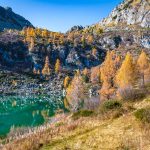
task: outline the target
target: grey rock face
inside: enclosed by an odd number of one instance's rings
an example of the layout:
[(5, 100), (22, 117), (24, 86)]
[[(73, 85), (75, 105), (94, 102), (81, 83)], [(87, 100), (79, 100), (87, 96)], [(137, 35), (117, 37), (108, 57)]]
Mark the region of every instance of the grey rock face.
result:
[(144, 47), (150, 49), (150, 41), (149, 37), (145, 37), (140, 40), (140, 44)]
[(73, 26), (68, 32), (67, 30), (68, 34), (70, 32), (76, 31), (79, 31), (85, 28), (82, 26)]
[(140, 1), (132, 0), (125, 0), (125, 1), (121, 3), (118, 7), (115, 8), (107, 18), (103, 19), (100, 23), (100, 25), (105, 26), (106, 26), (112, 23), (118, 25), (116, 24), (123, 23), (124, 23), (128, 25), (138, 25), (142, 27), (149, 28), (150, 26), (150, 1), (148, 0), (138, 0)]
[(8, 8), (4, 8), (0, 6), (0, 30), (9, 29), (15, 29), (20, 30), (25, 27), (32, 26), (32, 24), (27, 20), (21, 16), (17, 14), (14, 13), (11, 8), (7, 7)]

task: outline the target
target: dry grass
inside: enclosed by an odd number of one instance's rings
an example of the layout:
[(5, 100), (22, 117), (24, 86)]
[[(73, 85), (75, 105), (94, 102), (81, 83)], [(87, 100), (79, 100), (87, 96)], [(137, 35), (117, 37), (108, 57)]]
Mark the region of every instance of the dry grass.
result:
[(142, 146), (142, 150), (146, 150), (150, 147), (150, 143), (149, 142), (150, 138), (145, 134), (145, 130), (142, 129), (137, 122), (134, 117), (129, 115), (130, 116), (125, 116), (115, 120), (111, 121), (105, 121), (102, 123), (98, 122), (94, 123), (94, 121), (92, 124), (97, 124), (92, 127), (90, 122), (89, 126), (84, 127), (80, 127), (80, 129), (76, 130), (75, 131), (71, 133), (67, 133), (63, 134), (63, 138), (55, 139), (55, 141), (50, 143), (50, 144), (41, 148), (41, 150), (63, 150), (67, 149), (74, 150), (104, 150), (102, 149), (114, 150), (118, 149), (127, 148), (134, 150), (140, 149)]

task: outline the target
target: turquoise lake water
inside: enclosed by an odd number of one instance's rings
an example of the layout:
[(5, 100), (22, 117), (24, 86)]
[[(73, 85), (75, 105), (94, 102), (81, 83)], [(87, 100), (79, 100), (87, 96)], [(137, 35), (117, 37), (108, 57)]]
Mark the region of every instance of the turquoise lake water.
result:
[(28, 97), (20, 96), (2, 96), (4, 97), (0, 97), (0, 137), (6, 136), (9, 133), (10, 129), (12, 126), (17, 127), (34, 127), (40, 125), (44, 123), (48, 120), (48, 118), (54, 115), (56, 111), (56, 110), (63, 109), (63, 105), (62, 100), (53, 99), (47, 96), (37, 96), (39, 97), (32, 96)]

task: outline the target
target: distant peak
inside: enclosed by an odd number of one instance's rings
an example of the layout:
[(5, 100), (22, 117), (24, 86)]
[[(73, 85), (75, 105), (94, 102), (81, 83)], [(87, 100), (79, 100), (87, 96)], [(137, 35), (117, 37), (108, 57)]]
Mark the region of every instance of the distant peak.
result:
[(3, 31), (5, 29), (12, 29), (21, 30), (25, 27), (31, 26), (32, 27), (34, 26), (27, 20), (23, 17), (13, 12), (12, 8), (10, 7), (5, 7), (5, 8), (0, 6), (0, 31)]
[(5, 10), (12, 12), (12, 8), (10, 7), (5, 7)]

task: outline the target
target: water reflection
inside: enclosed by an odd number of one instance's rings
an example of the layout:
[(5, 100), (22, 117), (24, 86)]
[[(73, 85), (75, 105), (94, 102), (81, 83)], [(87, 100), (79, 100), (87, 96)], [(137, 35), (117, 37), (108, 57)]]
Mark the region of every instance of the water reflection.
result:
[(12, 126), (19, 127), (25, 126), (26, 127), (31, 127), (40, 125), (47, 121), (49, 117), (54, 115), (56, 110), (61, 109), (63, 109), (63, 104), (62, 100), (58, 99), (54, 97), (50, 97), (45, 95), (35, 96), (36, 95), (32, 96), (6, 96), (0, 97), (0, 136), (6, 135), (9, 131)]

